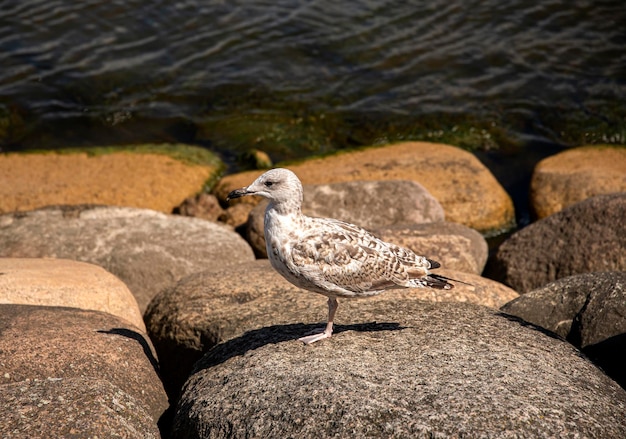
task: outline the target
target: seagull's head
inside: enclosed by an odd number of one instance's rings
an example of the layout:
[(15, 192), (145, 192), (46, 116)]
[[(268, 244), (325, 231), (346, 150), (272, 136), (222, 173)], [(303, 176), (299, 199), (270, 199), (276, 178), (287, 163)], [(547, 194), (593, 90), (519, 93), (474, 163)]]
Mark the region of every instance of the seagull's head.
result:
[(268, 171), (261, 175), (249, 186), (230, 192), (227, 197), (227, 201), (232, 199), (250, 195), (257, 195), (267, 198), (274, 204), (297, 203), (297, 205), (301, 205), (303, 194), (302, 185), (296, 174), (289, 170), (284, 168), (277, 168)]

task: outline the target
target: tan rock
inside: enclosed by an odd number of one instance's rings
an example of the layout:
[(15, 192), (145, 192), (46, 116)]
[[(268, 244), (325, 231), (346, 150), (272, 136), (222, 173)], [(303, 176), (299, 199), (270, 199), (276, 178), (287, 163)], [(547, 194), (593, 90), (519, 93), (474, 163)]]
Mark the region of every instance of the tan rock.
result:
[(547, 158), (538, 163), (533, 174), (531, 184), (531, 201), (534, 211), (538, 218), (543, 218), (559, 211), (566, 207), (594, 196), (616, 192), (626, 192), (626, 147), (592, 146), (587, 146), (568, 150)]
[(146, 332), (141, 313), (134, 297), (126, 285), (115, 276), (98, 266), (82, 262), (60, 259), (16, 258), (0, 258), (0, 304), (13, 304), (69, 307), (106, 312), (126, 320)]
[[(387, 146), (343, 153), (323, 158), (312, 159), (287, 167), (296, 173), (304, 184), (315, 184), (362, 180), (411, 180), (422, 184), (443, 206), (447, 220), (463, 224), (483, 232), (495, 232), (510, 228), (514, 223), (514, 209), (511, 199), (487, 168), (471, 153), (452, 146), (422, 142), (407, 142)], [(248, 185), (264, 171), (251, 171), (224, 177), (215, 188), (215, 193), (222, 201), (231, 190)], [(245, 197), (243, 202), (259, 203), (251, 197)]]
[(28, 154), (10, 153), (0, 155), (0, 213), (30, 210), (49, 205), (101, 204), (145, 208), (169, 213), (186, 198), (199, 192), (207, 180), (216, 173), (218, 167), (187, 164), (163, 154), (151, 154), (124, 152), (117, 152), (93, 156), (83, 153), (59, 154), (54, 153)]

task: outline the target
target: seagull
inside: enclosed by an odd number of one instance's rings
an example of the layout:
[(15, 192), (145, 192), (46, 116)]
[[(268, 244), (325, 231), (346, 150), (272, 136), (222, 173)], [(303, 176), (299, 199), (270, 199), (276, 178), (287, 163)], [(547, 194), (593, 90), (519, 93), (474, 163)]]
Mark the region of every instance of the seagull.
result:
[(333, 322), (338, 306), (338, 298), (348, 298), (365, 297), (379, 294), (388, 289), (424, 287), (439, 289), (453, 289), (449, 278), (433, 274), (428, 270), (440, 267), (439, 263), (416, 254), (411, 250), (383, 241), (359, 226), (335, 219), (310, 217), (302, 214), (303, 186), (295, 173), (285, 168), (275, 168), (264, 173), (249, 186), (229, 192), (226, 201), (245, 196), (256, 195), (270, 199), (264, 217), (264, 232), (268, 257), (273, 268), (290, 282), (296, 286), (328, 297), (328, 322), (323, 332), (297, 339), (307, 344), (332, 337)]

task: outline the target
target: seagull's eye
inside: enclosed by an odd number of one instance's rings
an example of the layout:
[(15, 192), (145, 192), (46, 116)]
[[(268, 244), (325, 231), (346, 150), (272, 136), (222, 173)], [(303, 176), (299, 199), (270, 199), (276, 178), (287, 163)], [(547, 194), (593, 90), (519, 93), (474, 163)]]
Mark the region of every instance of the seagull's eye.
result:
[(273, 183), (272, 181), (266, 181), (264, 184), (265, 186), (269, 188), (270, 187), (274, 184)]

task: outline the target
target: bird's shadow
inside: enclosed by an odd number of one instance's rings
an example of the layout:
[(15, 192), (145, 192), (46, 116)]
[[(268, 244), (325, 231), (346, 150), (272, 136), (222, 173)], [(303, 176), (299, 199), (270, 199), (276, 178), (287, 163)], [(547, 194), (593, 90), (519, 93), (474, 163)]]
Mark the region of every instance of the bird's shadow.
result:
[[(269, 344), (277, 344), (290, 341), (296, 342), (304, 347), (308, 347), (298, 340), (299, 337), (322, 331), (325, 326), (318, 324), (298, 324), (275, 325), (249, 331), (240, 336), (225, 341), (213, 347), (196, 363), (193, 373), (221, 364), (234, 357), (240, 356)], [(397, 323), (391, 322), (370, 322), (364, 323), (334, 326), (333, 336), (347, 331), (364, 332), (397, 331), (408, 328)]]

